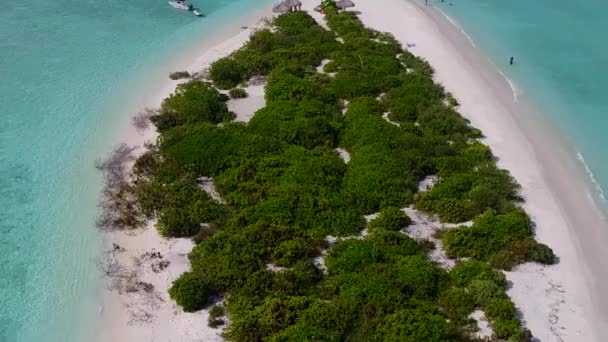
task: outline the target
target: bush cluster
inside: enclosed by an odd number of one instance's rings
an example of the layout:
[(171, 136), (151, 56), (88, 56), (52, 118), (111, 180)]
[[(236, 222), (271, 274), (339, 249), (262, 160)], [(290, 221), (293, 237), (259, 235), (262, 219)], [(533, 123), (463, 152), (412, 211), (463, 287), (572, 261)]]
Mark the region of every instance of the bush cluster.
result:
[[(134, 186), (139, 205), (146, 216), (159, 218), (158, 230), (165, 236), (194, 236), (197, 243), (189, 256), (193, 269), (174, 282), (169, 295), (188, 312), (206, 307), (214, 296), (225, 295), (225, 310), (231, 321), (224, 335), (231, 341), (445, 341), (470, 340), (467, 316), (477, 308), (484, 310), (499, 338), (522, 341), (525, 335), (515, 315), (513, 304), (505, 293), (506, 279), (489, 265), (504, 268), (527, 260), (546, 261), (553, 257), (550, 249), (533, 241), (529, 218), (515, 207), (517, 187), (507, 172), (497, 169), (489, 149), (477, 141), (481, 135), (447, 103), (445, 91), (432, 81), (432, 67), (402, 49), (393, 36), (367, 29), (355, 16), (328, 8), (326, 17), (331, 31), (321, 28), (306, 12), (288, 13), (273, 19), (273, 29), (258, 30), (243, 48), (213, 64), (209, 73), (215, 87), (229, 90), (256, 75), (267, 75), (266, 106), (258, 111), (248, 124), (231, 123), (224, 97), (210, 84), (197, 81), (186, 82), (167, 100), (153, 121), (161, 133), (158, 142), (136, 162)], [(475, 218), (473, 226), (456, 228), (443, 234), (444, 245), (451, 256), (472, 258), (447, 272), (430, 261), (426, 254), (429, 245), (414, 240), (402, 232), (412, 222), (399, 208), (412, 204), (446, 221), (461, 222)], [(224, 202), (219, 204), (198, 187), (197, 178), (211, 177)], [(419, 181), (430, 175), (439, 175), (439, 182), (425, 193), (417, 194)], [(336, 73), (333, 78), (315, 71), (324, 58), (332, 61), (326, 69)], [(364, 214), (380, 213), (370, 224), (367, 236), (358, 236), (366, 226)], [(340, 146), (352, 155), (348, 165), (334, 152)], [(210, 325), (222, 324), (220, 309), (213, 309)], [(328, 247), (327, 236), (347, 237)], [(325, 273), (316, 262), (324, 256)]]
[(186, 272), (174, 281), (169, 291), (170, 297), (187, 312), (194, 312), (204, 308), (210, 303), (210, 297), (214, 292), (213, 287), (202, 275), (191, 272)]
[(380, 212), (379, 216), (369, 222), (369, 230), (384, 229), (394, 231), (398, 231), (408, 226), (412, 221), (403, 211), (398, 208), (394, 207), (384, 207)]
[(550, 264), (554, 261), (554, 255), (550, 248), (533, 240), (531, 222), (526, 213), (520, 209), (515, 209), (504, 214), (497, 214), (493, 211), (489, 211), (475, 218), (472, 226), (448, 230), (442, 236), (446, 253), (451, 257), (470, 257), (480, 260), (488, 261), (497, 268), (508, 270), (512, 267), (525, 261), (533, 261)]
[(151, 121), (155, 124), (158, 130), (161, 131), (177, 126), (199, 122), (217, 123), (229, 120), (234, 118), (234, 114), (229, 112), (225, 103), (217, 90), (207, 83), (196, 80), (191, 81), (178, 85), (174, 94), (164, 100), (161, 106), (159, 113), (151, 117)]
[(232, 99), (246, 98), (248, 95), (245, 89), (241, 88), (234, 88), (229, 91), (229, 94)]

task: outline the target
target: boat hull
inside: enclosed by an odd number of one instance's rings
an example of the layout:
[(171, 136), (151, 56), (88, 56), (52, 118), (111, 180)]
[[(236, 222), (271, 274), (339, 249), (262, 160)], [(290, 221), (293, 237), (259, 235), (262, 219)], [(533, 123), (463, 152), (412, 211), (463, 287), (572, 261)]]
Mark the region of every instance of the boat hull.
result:
[(171, 1), (169, 2), (168, 2), (170, 6), (177, 9), (189, 11), (189, 7), (184, 3), (174, 2), (176, 1)]

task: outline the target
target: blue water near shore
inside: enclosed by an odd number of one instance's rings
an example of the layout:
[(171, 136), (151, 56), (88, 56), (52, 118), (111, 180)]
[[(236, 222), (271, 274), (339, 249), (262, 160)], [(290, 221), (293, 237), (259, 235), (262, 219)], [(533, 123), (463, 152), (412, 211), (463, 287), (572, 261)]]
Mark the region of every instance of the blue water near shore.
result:
[(267, 0), (194, 0), (207, 17), (203, 19), (171, 9), (165, 1), (123, 0), (93, 1), (34, 0), (4, 2), (0, 15), (0, 183), (0, 341), (18, 342), (23, 341), (92, 341), (99, 304), (100, 277), (94, 264), (101, 248), (101, 238), (93, 226), (100, 180), (93, 167), (94, 161), (103, 155), (113, 143), (108, 141), (126, 120), (116, 109), (129, 102), (129, 92), (136, 93), (142, 89), (124, 89), (139, 83), (144, 84), (147, 77), (168, 63), (191, 43), (197, 43), (229, 25), (241, 26), (236, 19), (272, 2)]
[[(605, 93), (608, 89), (608, 47), (604, 42), (608, 26), (605, 14), (608, 10), (608, 3), (600, 0), (575, 1), (559, 0), (511, 0), (507, 1), (487, 0), (447, 0), (443, 3), (435, 0), (431, 3), (440, 8), (456, 21), (473, 39), (478, 47), (511, 79), (516, 92), (532, 100), (541, 111), (544, 118), (557, 128), (566, 140), (574, 145), (577, 155), (594, 187), (594, 197), (605, 210), (607, 205), (604, 189), (608, 189), (608, 155), (604, 152), (608, 142), (608, 97)], [(508, 66), (509, 56), (514, 56), (516, 62), (514, 66)]]

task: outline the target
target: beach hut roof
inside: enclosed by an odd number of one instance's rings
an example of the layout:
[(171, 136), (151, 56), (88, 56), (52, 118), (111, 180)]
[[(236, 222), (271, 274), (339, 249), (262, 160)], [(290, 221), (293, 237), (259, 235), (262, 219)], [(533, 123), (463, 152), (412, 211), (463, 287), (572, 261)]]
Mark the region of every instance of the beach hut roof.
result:
[(355, 5), (354, 2), (350, 0), (341, 0), (336, 2), (336, 7), (340, 9), (343, 9), (356, 6)]
[(283, 2), (273, 6), (272, 10), (273, 12), (274, 13), (285, 13), (290, 11), (290, 7), (284, 3)]
[(301, 1), (297, 0), (283, 0), (285, 1), (281, 2), (290, 7), (296, 7), (302, 5)]

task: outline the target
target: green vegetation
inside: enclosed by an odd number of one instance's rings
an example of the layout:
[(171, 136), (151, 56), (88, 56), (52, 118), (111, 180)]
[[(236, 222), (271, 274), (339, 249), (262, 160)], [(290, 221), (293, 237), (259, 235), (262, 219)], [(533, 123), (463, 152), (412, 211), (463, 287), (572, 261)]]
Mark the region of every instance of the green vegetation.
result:
[(234, 99), (245, 98), (248, 96), (248, 95), (245, 89), (241, 88), (234, 88), (229, 91), (229, 93), (230, 97)]
[(449, 230), (442, 235), (447, 255), (451, 257), (470, 257), (480, 260), (487, 260), (496, 267), (508, 270), (513, 266), (528, 260), (551, 264), (554, 258), (553, 252), (546, 246), (538, 243), (532, 239), (532, 229), (530, 220), (524, 211), (520, 209), (515, 209), (504, 214), (497, 214), (491, 210), (475, 218), (473, 225), (469, 227), (463, 227)]
[(209, 76), (216, 86), (221, 89), (228, 89), (232, 88), (236, 86), (244, 80), (244, 73), (245, 71), (240, 63), (231, 58), (227, 57), (219, 60), (214, 63), (211, 68)]
[(192, 272), (188, 272), (181, 275), (178, 279), (174, 281), (172, 286), (169, 291), (170, 297), (187, 312), (193, 312), (205, 308), (210, 302), (210, 297), (213, 293), (212, 285), (201, 275)]
[(407, 226), (411, 223), (411, 219), (401, 210), (395, 207), (385, 207), (380, 211), (380, 215), (376, 218), (371, 221), (369, 225), (369, 229), (384, 229), (392, 231), (398, 231)]
[(159, 113), (151, 117), (151, 121), (155, 124), (159, 131), (168, 129), (177, 126), (199, 122), (219, 123), (234, 118), (234, 114), (229, 112), (218, 91), (209, 84), (199, 81), (189, 81), (189, 82), (178, 85), (174, 94), (164, 100), (161, 106)]
[[(165, 236), (192, 236), (197, 244), (189, 256), (193, 268), (174, 282), (169, 295), (188, 312), (210, 306), (213, 298), (224, 298), (226, 313), (231, 320), (225, 338), (236, 341), (470, 341), (471, 321), (467, 316), (477, 308), (484, 310), (498, 337), (518, 342), (527, 339), (506, 291), (505, 276), (490, 265), (505, 269), (525, 261), (552, 262), (551, 249), (534, 241), (529, 217), (517, 205), (517, 186), (507, 172), (496, 167), (490, 150), (478, 141), (481, 135), (449, 105), (445, 91), (432, 81), (432, 67), (404, 50), (391, 35), (369, 30), (354, 16), (328, 8), (326, 17), (331, 31), (323, 29), (308, 15), (301, 12), (283, 14), (273, 21), (274, 30), (258, 30), (243, 48), (211, 65), (213, 85), (193, 80), (180, 86), (165, 102), (153, 120), (161, 134), (157, 143), (135, 162), (133, 192), (142, 213), (158, 220), (158, 230)], [(444, 222), (474, 221), (473, 225), (444, 232), (443, 241), (449, 256), (471, 258), (446, 271), (428, 259), (428, 243), (416, 241), (404, 233), (411, 221), (400, 208), (410, 205), (437, 216)], [(224, 99), (215, 88), (230, 89), (256, 75), (267, 76), (266, 107), (259, 110), (248, 124), (232, 123)], [(199, 177), (211, 177), (224, 202), (219, 204), (198, 187)], [(418, 193), (418, 183), (429, 175), (438, 175), (438, 183), (425, 193)], [(334, 77), (315, 72), (323, 59), (332, 60), (325, 68), (335, 73)], [(368, 226), (367, 236), (358, 235), (366, 227), (364, 215), (381, 212)], [(347, 165), (333, 149), (344, 147), (352, 157)], [(214, 307), (210, 325), (220, 325), (223, 312)], [(313, 261), (325, 251), (326, 273)], [(327, 235), (358, 238), (341, 239), (331, 247), (326, 241)], [(382, 118), (387, 111), (394, 125)], [(345, 41), (339, 44), (336, 33)]]
[(223, 306), (219, 305), (215, 305), (211, 307), (209, 311), (208, 326), (214, 328), (224, 324), (225, 322), (223, 318), (221, 318), (225, 316), (225, 310)]

